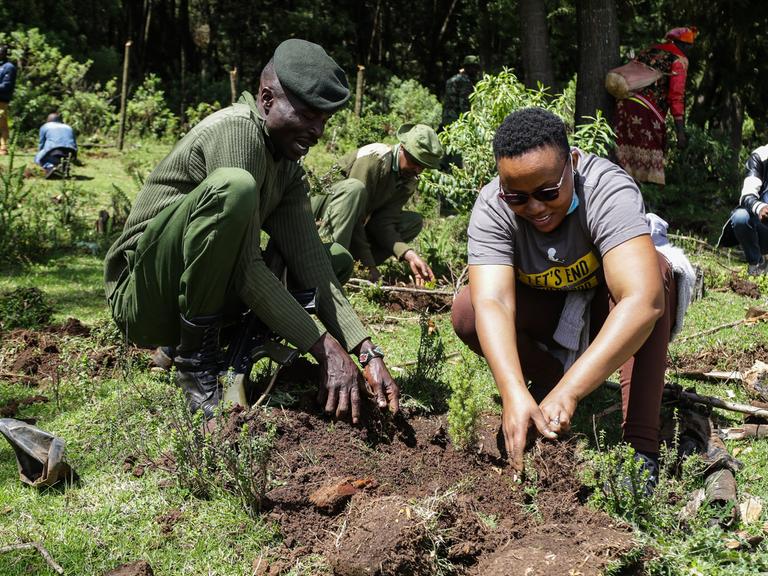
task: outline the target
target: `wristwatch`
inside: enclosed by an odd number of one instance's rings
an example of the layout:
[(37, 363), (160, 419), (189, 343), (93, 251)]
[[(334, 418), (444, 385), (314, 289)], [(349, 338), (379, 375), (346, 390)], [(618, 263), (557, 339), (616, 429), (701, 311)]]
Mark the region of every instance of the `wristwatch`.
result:
[(360, 363), (364, 369), (370, 361), (375, 358), (384, 358), (384, 353), (382, 349), (378, 346), (374, 346), (366, 352), (361, 353), (358, 358)]

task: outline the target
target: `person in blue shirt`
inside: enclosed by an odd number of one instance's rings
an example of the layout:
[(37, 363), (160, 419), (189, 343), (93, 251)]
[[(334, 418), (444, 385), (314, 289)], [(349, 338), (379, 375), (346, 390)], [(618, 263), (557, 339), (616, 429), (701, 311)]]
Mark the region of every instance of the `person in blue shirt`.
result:
[(75, 159), (77, 152), (77, 145), (74, 132), (71, 126), (63, 122), (60, 113), (50, 113), (47, 118), (47, 122), (41, 126), (39, 133), (39, 149), (35, 157), (35, 162), (45, 170), (45, 177), (50, 178), (55, 176), (68, 177), (70, 161)]
[(7, 60), (8, 50), (7, 46), (0, 45), (0, 155), (8, 155), (9, 128), (8, 124), (9, 104), (15, 90), (16, 72), (16, 66)]

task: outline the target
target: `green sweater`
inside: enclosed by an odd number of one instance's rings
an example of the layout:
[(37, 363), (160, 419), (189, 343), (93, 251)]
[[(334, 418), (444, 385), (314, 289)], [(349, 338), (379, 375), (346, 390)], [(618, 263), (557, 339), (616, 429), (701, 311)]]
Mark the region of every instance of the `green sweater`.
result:
[(397, 227), (403, 207), (416, 190), (417, 177), (402, 177), (398, 168), (398, 158), (399, 144), (394, 146), (378, 143), (373, 143), (348, 153), (339, 160), (339, 166), (345, 177), (358, 179), (364, 184), (366, 191), (364, 218), (355, 226), (349, 251), (366, 266), (376, 266), (369, 242), (369, 238), (399, 259), (411, 248), (403, 241)]
[(264, 263), (260, 248), (260, 231), (265, 230), (276, 243), (292, 274), (301, 285), (318, 289), (317, 315), (328, 330), (350, 351), (368, 336), (334, 276), (328, 255), (318, 235), (307, 195), (304, 171), (298, 163), (277, 156), (251, 94), (245, 92), (236, 104), (207, 117), (184, 136), (148, 177), (133, 206), (122, 234), (108, 252), (105, 261), (105, 281), (107, 298), (111, 297), (120, 282), (126, 279), (126, 252), (134, 250), (149, 221), (168, 206), (180, 201), (218, 167), (236, 167), (248, 171), (257, 182), (259, 201), (241, 250), (239, 265), (244, 271), (244, 284), (238, 287), (240, 299), (268, 326), (304, 352), (325, 332), (287, 291)]

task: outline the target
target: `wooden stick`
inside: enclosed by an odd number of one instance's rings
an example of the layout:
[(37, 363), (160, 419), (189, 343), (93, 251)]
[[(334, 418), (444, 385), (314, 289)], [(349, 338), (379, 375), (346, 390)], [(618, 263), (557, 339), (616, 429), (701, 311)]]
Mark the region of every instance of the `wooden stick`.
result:
[(724, 329), (747, 323), (755, 323), (760, 321), (764, 321), (768, 319), (768, 313), (765, 313), (758, 316), (740, 319), (740, 320), (723, 324), (683, 337), (677, 339), (677, 342), (682, 342), (701, 336), (717, 332)]
[[(695, 403), (703, 404), (722, 409), (768, 419), (768, 410), (750, 405), (726, 401), (720, 398), (711, 396), (704, 396), (683, 390), (679, 391), (673, 389), (665, 385), (664, 392), (664, 396), (670, 398), (678, 398)], [(606, 381), (605, 384), (609, 389), (620, 390), (620, 384), (610, 381)]]
[(373, 287), (375, 286), (385, 292), (423, 293), (425, 294), (444, 295), (454, 296), (453, 290), (417, 288), (383, 285), (379, 286), (372, 282), (364, 279), (352, 278), (348, 282), (353, 288), (358, 289), (366, 287)]
[(126, 109), (128, 86), (129, 67), (130, 57), (130, 49), (132, 45), (132, 41), (128, 40), (125, 44), (123, 70), (119, 118), (118, 141), (118, 150), (122, 151), (124, 143), (125, 126), (126, 116)]
[[(392, 367), (399, 368), (403, 368), (409, 366), (417, 365), (419, 360), (410, 360)], [(462, 355), (460, 351), (457, 351), (446, 355), (445, 358), (446, 360), (455, 357)]]
[(64, 574), (64, 569), (57, 563), (55, 561), (50, 554), (40, 542), (30, 542), (28, 543), (21, 543), (5, 546), (0, 548), (0, 554), (16, 550), (31, 549), (36, 549), (41, 555), (52, 570), (59, 574)]

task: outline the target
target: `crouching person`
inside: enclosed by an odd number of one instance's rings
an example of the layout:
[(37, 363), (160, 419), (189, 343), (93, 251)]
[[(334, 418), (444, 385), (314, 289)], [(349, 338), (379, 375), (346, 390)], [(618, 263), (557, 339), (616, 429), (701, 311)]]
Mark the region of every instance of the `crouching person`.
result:
[[(220, 330), (228, 317), (237, 317), (247, 307), (266, 325), (302, 351), (312, 353), (325, 372), (321, 389), (326, 411), (342, 416), (350, 411), (354, 422), (360, 414), (359, 372), (349, 353), (359, 354), (368, 371), (379, 406), (397, 412), (399, 391), (383, 362), (383, 354), (373, 343), (343, 293), (334, 272), (330, 252), (343, 256), (343, 252), (326, 250), (317, 233), (304, 182), (304, 172), (297, 162), (321, 137), (327, 119), (350, 98), (346, 75), (319, 45), (293, 38), (280, 44), (261, 74), (257, 96), (244, 92), (237, 104), (209, 116), (192, 129), (149, 175), (136, 200), (121, 236), (109, 250), (105, 263), (106, 294), (114, 319), (128, 340), (142, 346), (173, 346), (178, 383), (183, 387), (191, 410), (202, 409), (207, 419), (212, 416), (222, 394), (217, 377), (222, 369)], [(300, 306), (266, 265), (260, 247), (261, 230), (267, 231), (298, 288), (317, 288), (317, 314), (322, 327)]]
[(443, 152), (435, 130), (424, 124), (405, 124), (397, 132), (399, 143), (395, 145), (376, 143), (366, 145), (345, 155), (338, 163), (345, 178), (334, 184), (328, 194), (317, 194), (312, 197), (312, 208), (321, 233), (350, 251), (354, 259), (366, 267), (370, 278), (375, 281), (379, 278), (378, 266), (391, 256), (408, 262), (416, 284), (420, 286), (435, 278), (431, 268), (408, 243), (416, 238), (423, 225), (422, 217), (418, 213), (402, 209), (416, 190), (420, 173), (426, 168), (438, 168)]
[(531, 107), (514, 112), (505, 119), (494, 137), (493, 148), (499, 175), (482, 189), (473, 208), (468, 232), (469, 284), (456, 298), (452, 311), (453, 327), (461, 339), (488, 361), (503, 402), (502, 430), (512, 465), (521, 471), (527, 433), (532, 425), (543, 437), (554, 438), (568, 430), (577, 404), (620, 367), (623, 408), (623, 435), (650, 474), (648, 490), (654, 486), (658, 465), (660, 412), (668, 343), (676, 315), (677, 293), (672, 266), (654, 247), (638, 186), (621, 168), (602, 158), (569, 147), (563, 121), (548, 111)]

